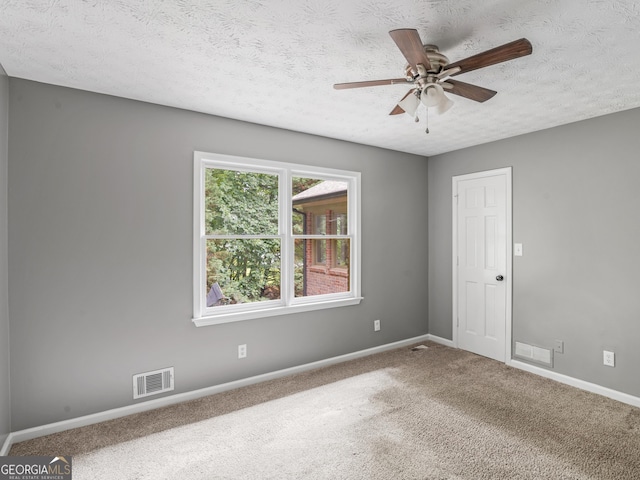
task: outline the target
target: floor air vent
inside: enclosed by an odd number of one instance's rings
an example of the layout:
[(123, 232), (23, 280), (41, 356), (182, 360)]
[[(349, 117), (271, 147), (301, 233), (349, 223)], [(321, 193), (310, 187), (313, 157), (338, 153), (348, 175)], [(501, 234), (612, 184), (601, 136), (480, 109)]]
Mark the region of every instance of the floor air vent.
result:
[(133, 375), (133, 398), (135, 399), (174, 390), (174, 367), (169, 367), (169, 368)]

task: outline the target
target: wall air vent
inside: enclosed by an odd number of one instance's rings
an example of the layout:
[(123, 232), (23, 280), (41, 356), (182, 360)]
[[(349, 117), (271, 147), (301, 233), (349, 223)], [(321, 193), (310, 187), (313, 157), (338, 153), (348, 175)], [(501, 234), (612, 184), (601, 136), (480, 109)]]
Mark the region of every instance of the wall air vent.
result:
[(174, 390), (174, 367), (170, 367), (164, 369), (133, 375), (133, 398), (135, 399), (157, 394), (169, 391)]
[(515, 342), (515, 352), (514, 357), (528, 360), (529, 361), (534, 362), (548, 366), (553, 367), (553, 351), (549, 349), (546, 349), (531, 345), (519, 342)]

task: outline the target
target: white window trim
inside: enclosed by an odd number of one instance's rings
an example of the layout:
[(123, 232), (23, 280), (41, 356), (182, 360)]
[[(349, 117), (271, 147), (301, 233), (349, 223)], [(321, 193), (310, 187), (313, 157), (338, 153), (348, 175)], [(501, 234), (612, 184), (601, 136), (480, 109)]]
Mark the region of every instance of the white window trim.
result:
[[(194, 199), (193, 212), (194, 216), (193, 255), (193, 323), (199, 327), (315, 310), (356, 305), (361, 302), (361, 224), (360, 173), (356, 172), (227, 155), (195, 151), (194, 156)], [(204, 219), (204, 172), (207, 167), (226, 168), (279, 175), (279, 233), (273, 237), (281, 238), (282, 243), (281, 278), (281, 300), (220, 307), (206, 307), (206, 293), (203, 287), (206, 277), (206, 241)], [(344, 181), (349, 183), (348, 226), (348, 235), (352, 248), (350, 271), (351, 292), (295, 298), (292, 277), (293, 273), (292, 256), (295, 237), (291, 234), (291, 178), (295, 176)], [(320, 238), (329, 241), (337, 236), (325, 235)]]

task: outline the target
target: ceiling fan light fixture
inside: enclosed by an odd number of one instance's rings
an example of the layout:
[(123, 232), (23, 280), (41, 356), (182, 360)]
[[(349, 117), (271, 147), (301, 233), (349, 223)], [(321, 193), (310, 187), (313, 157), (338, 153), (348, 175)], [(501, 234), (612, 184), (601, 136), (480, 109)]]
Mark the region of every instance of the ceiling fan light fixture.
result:
[(435, 107), (440, 104), (444, 96), (443, 89), (441, 86), (435, 83), (428, 83), (423, 89), (421, 93), (421, 101), (427, 108), (431, 107)]
[(434, 83), (428, 83), (423, 89), (421, 95), (421, 102), (428, 108), (435, 107), (435, 112), (439, 115), (445, 113), (453, 106), (454, 102), (449, 99), (444, 93), (444, 89), (440, 84)]
[(443, 94), (442, 96), (442, 100), (436, 107), (436, 114), (441, 115), (447, 112), (454, 104), (454, 102), (447, 97), (447, 96)]
[[(391, 111), (390, 116), (405, 113), (413, 115), (418, 122), (416, 113), (420, 103), (427, 107), (427, 114), (430, 107), (438, 115), (445, 113), (453, 106), (453, 102), (445, 95), (444, 91), (481, 103), (490, 99), (498, 92), (449, 78), (465, 73), (532, 54), (533, 48), (529, 40), (522, 38), (471, 56), (450, 64), (447, 57), (440, 53), (437, 46), (423, 43), (417, 30), (412, 28), (401, 28), (388, 32), (407, 62), (404, 72), (405, 77), (380, 80), (375, 80), (334, 84), (334, 89), (344, 89), (397, 84), (413, 84), (413, 87)], [(436, 2), (442, 0), (426, 0)]]
[(409, 115), (414, 117), (417, 109), (420, 104), (419, 98), (414, 94), (410, 94), (405, 98), (397, 104)]

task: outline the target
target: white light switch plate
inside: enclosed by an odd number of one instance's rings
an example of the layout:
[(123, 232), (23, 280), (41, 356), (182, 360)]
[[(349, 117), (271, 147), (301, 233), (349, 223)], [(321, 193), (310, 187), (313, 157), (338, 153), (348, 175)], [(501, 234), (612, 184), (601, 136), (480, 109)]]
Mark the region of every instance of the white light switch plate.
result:
[(515, 243), (514, 246), (514, 256), (523, 256), (523, 245), (520, 243)]

